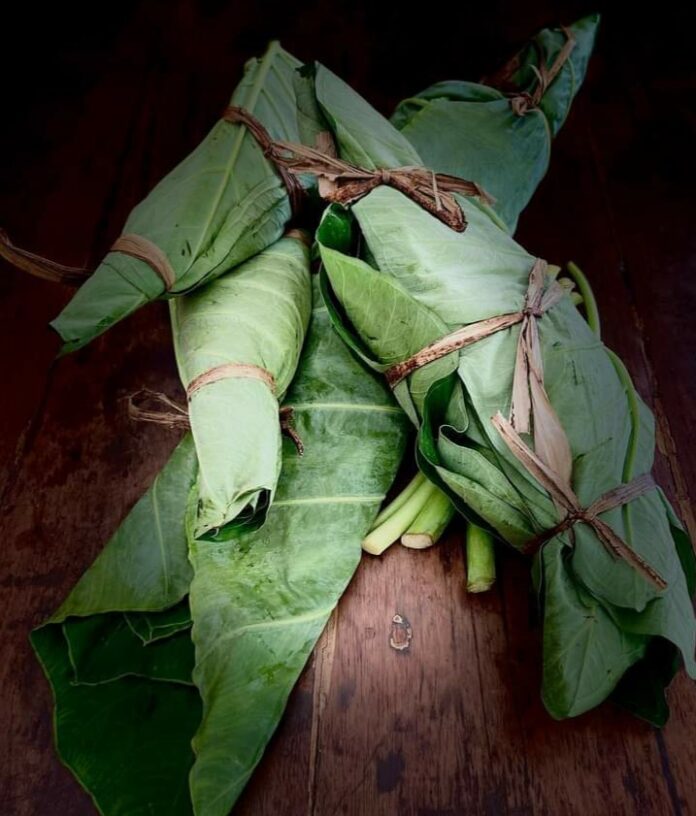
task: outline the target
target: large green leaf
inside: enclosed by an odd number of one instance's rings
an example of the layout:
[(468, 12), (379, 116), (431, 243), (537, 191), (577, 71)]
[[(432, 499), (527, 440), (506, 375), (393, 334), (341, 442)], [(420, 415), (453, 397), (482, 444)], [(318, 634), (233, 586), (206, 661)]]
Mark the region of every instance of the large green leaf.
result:
[(59, 623), (70, 617), (83, 617), (100, 613), (129, 611), (144, 612), (164, 610), (175, 605), (187, 595), (192, 573), (185, 544), (185, 509), (188, 496), (195, 480), (197, 467), (192, 439), (188, 434), (182, 439), (166, 465), (143, 497), (137, 502), (105, 548), (74, 588), (48, 623)]
[[(194, 759), (190, 743), (201, 716), (201, 699), (191, 680), (194, 656), (190, 635), (186, 628), (186, 605), (182, 600), (188, 592), (192, 571), (188, 561), (184, 523), (187, 501), (195, 480), (196, 462), (192, 438), (188, 433), (143, 498), (136, 504), (103, 551), (50, 620), (32, 633), (32, 643), (51, 685), (55, 704), (54, 728), (58, 753), (93, 799), (99, 811), (110, 816), (189, 816), (192, 812), (185, 779)], [(146, 612), (151, 629), (157, 631), (158, 616), (170, 628), (178, 618), (179, 632), (147, 644), (129, 624), (129, 618), (144, 625)]]
[(201, 703), (196, 687), (135, 677), (94, 685), (76, 684), (61, 626), (49, 625), (34, 632), (32, 642), (52, 686), (56, 708), (54, 723), (57, 750), (64, 764), (69, 767), (92, 798), (98, 811), (107, 816), (192, 816), (187, 777), (194, 758), (189, 744), (201, 716)]
[[(169, 295), (180, 295), (224, 273), (279, 239), (292, 212), (284, 184), (245, 126), (219, 120), (198, 148), (165, 177), (131, 213), (122, 231), (149, 238), (166, 255), (176, 278)], [(146, 262), (121, 253), (109, 253), (52, 325), (63, 339), (66, 352), (80, 347), (149, 301), (166, 295), (163, 282)], [(245, 108), (263, 123), (274, 138), (296, 141), (300, 138), (293, 85), (294, 74), (301, 63), (273, 42), (262, 59), (248, 61), (243, 79), (232, 96), (231, 103)]]
[(402, 166), (421, 165), (422, 161), (408, 140), (389, 124), (388, 120), (361, 99), (347, 84), (327, 68), (317, 64), (314, 77), (316, 98), (331, 127), (339, 146), (341, 159), (369, 169)]
[[(380, 273), (359, 258), (348, 256), (320, 244), (320, 251), (323, 264), (322, 275), (327, 277), (330, 285), (323, 287), (328, 308), (345, 341), (350, 342), (352, 325), (367, 347), (369, 355), (356, 348), (366, 362), (379, 372), (403, 358), (404, 328), (408, 327), (409, 355), (415, 353), (447, 332), (447, 325), (426, 306), (414, 300), (394, 278)], [(417, 424), (423, 401), (430, 385), (456, 368), (456, 355), (450, 355), (414, 374), (407, 389), (395, 389), (395, 395), (411, 418)], [(385, 321), (379, 333), (372, 332), (375, 304), (379, 304), (379, 310)], [(350, 325), (345, 324), (332, 299), (333, 291), (350, 319)]]
[(230, 535), (228, 527), (239, 516), (247, 524), (256, 513), (262, 517), (273, 496), (281, 467), (281, 433), (278, 408), (297, 366), (311, 310), (311, 285), (309, 271), (309, 250), (301, 238), (286, 237), (235, 270), (191, 294), (170, 301), (174, 345), (181, 379), (186, 388), (203, 373), (223, 364), (242, 364), (262, 368), (273, 377), (275, 388), (257, 378), (245, 376), (223, 378), (196, 391), (189, 399), (189, 416), (199, 464), (197, 517), (194, 526), (194, 535)]
[(560, 718), (575, 716), (599, 704), (610, 694), (626, 670), (644, 655), (647, 644), (646, 638), (624, 632), (616, 626), (601, 604), (583, 589), (574, 578), (569, 568), (564, 547), (555, 539), (543, 549), (544, 599), (544, 647), (542, 695), (546, 707), (553, 716)]
[(282, 474), (274, 503), (261, 530), (241, 532), (228, 542), (190, 541), (194, 574), (190, 598), (197, 658), (194, 679), (204, 701), (203, 721), (194, 741), (196, 760), (190, 780), (195, 813), (224, 816), (245, 785), (279, 719), (289, 693), (326, 622), (360, 560), (361, 541), (371, 525), (403, 455), (406, 420), (378, 378), (367, 372), (351, 356), (331, 329), (326, 310), (320, 307), (313, 315), (307, 348), (285, 404), (293, 408), (296, 427), (305, 447), (301, 458), (289, 440), (285, 441)]
[[(190, 536), (197, 501), (195, 449), (188, 433), (150, 490), (133, 509), (107, 547), (55, 615), (31, 637), (54, 692), (56, 741), (59, 753), (105, 816), (177, 816), (227, 814), (257, 763), (280, 718), (288, 696), (323, 627), (359, 562), (361, 544), (393, 479), (403, 453), (408, 422), (379, 378), (362, 368), (331, 329), (325, 308), (315, 308), (300, 367), (286, 399), (306, 450), (301, 458), (290, 440), (284, 442), (282, 476), (266, 524), (259, 530), (238, 532), (227, 541), (201, 541)], [(193, 735), (196, 755), (189, 792), (186, 779), (194, 759), (190, 744)], [(184, 523), (188, 509), (191, 569)], [(190, 589), (190, 605), (183, 599)]]

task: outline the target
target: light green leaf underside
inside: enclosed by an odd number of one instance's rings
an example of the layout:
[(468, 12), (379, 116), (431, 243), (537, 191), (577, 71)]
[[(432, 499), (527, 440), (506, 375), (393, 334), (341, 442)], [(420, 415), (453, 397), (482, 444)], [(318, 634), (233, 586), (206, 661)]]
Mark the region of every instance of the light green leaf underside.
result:
[[(469, 222), (465, 233), (455, 233), (395, 190), (382, 185), (352, 207), (360, 227), (369, 264), (326, 253), (325, 261), (333, 292), (377, 368), (412, 354), (413, 334), (425, 309), (449, 329), (521, 309), (534, 258), (498, 227), (485, 210), (469, 199), (459, 199)], [(589, 597), (618, 661), (611, 673), (612, 683), (598, 682), (602, 639), (588, 637), (581, 661), (560, 650), (565, 629), (571, 630), (570, 617), (560, 616), (560, 636), (546, 638), (545, 661), (560, 668), (553, 683), (546, 684), (545, 700), (551, 710), (577, 712), (608, 695), (622, 674), (643, 652), (620, 644), (658, 634), (678, 646), (692, 671), (695, 626), (688, 591), (663, 502), (655, 492), (634, 501), (627, 510), (605, 513), (607, 523), (665, 576), (670, 588), (662, 595), (623, 561), (611, 558), (588, 525), (576, 526), (577, 545), (568, 558), (572, 593)], [(522, 545), (526, 531), (545, 530), (558, 518), (546, 492), (509, 452), (489, 421), (498, 410), (508, 414), (519, 327), (515, 326), (460, 351), (457, 373), (467, 398), (446, 410), (447, 424), (466, 429), (458, 439), (436, 427), (437, 479), (481, 518), (485, 519), (513, 544)], [(573, 457), (573, 487), (584, 506), (622, 483), (634, 423), (624, 387), (607, 352), (566, 297), (538, 321), (543, 358), (546, 389), (568, 435)], [(572, 99), (592, 41), (596, 17), (580, 22), (579, 62), (568, 65), (551, 100), (564, 117)], [(447, 138), (454, 144), (465, 121), (451, 118), (448, 134), (444, 118), (430, 133), (429, 147), (445, 155)], [(351, 92), (350, 105), (337, 98), (320, 100), (336, 119), (350, 106), (351, 118), (360, 120), (360, 98)], [(651, 468), (655, 434), (650, 432), (635, 463), (635, 476)], [(527, 143), (526, 168), (547, 160), (540, 141)], [(410, 393), (397, 392), (402, 405), (422, 403), (422, 388), (407, 386)], [(339, 136), (351, 127), (350, 121), (337, 121), (340, 149), (351, 150), (350, 140)], [(360, 299), (359, 286), (387, 297)], [(390, 142), (389, 133), (380, 137), (380, 162), (386, 162), (381, 147)], [(560, 46), (555, 33), (549, 35), (549, 53)], [(477, 468), (472, 449), (487, 453)], [(502, 161), (498, 169), (501, 185), (507, 169)], [(452, 455), (452, 443), (464, 448), (459, 456)], [(424, 115), (412, 108), (413, 123)], [(509, 138), (523, 139), (524, 127)], [(568, 76), (576, 85), (563, 91)], [(546, 586), (547, 593), (559, 592), (558, 587)], [(573, 690), (593, 686), (593, 693)], [(509, 484), (501, 493), (500, 478)], [(519, 498), (510, 502), (510, 490)]]
[(226, 377), (201, 388), (189, 398), (188, 410), (199, 463), (198, 488), (198, 509), (194, 535), (200, 536), (227, 526), (244, 510), (244, 520), (250, 522), (257, 509), (266, 507), (274, 494), (280, 471), (281, 438), (279, 404), (296, 370), (311, 312), (311, 289), (308, 248), (296, 238), (285, 238), (231, 272), (191, 294), (169, 301), (176, 357), (182, 382), (186, 388), (199, 376), (222, 364), (244, 364), (265, 370), (276, 384), (272, 390), (265, 381), (248, 377)]
[(193, 744), (197, 759), (190, 778), (195, 812), (207, 816), (226, 815), (257, 763), (285, 705), (286, 699), (328, 618), (359, 562), (362, 542), (393, 479), (403, 452), (407, 422), (382, 383), (353, 359), (332, 330), (324, 310), (314, 312), (306, 349), (286, 402), (294, 411), (295, 427), (305, 447), (301, 458), (290, 441), (284, 440), (283, 467), (275, 500), (261, 529), (241, 533), (228, 542), (190, 541), (190, 552), (195, 574), (190, 593), (197, 661), (194, 678), (205, 704), (202, 722)]
[[(513, 233), (520, 214), (548, 169), (552, 139), (561, 127), (584, 78), (598, 23), (598, 15), (590, 15), (569, 27), (577, 41), (569, 61), (544, 95), (540, 110), (533, 110), (521, 117), (514, 113), (507, 98), (496, 90), (471, 82), (442, 82), (401, 103), (392, 117), (392, 121), (417, 150), (425, 165), (433, 170), (476, 181), (496, 198), (494, 208)], [(566, 39), (562, 32), (546, 29), (534, 39), (546, 50), (548, 66), (552, 63)], [(535, 48), (523, 49), (523, 66), (538, 64), (539, 56)], [(516, 75), (530, 84), (530, 91), (537, 80), (527, 67)]]
[[(215, 278), (279, 240), (291, 213), (283, 182), (245, 127), (220, 120), (196, 149), (169, 173), (131, 213), (122, 231), (150, 239), (166, 256), (177, 279), (171, 294), (181, 294)], [(109, 253), (52, 325), (63, 339), (65, 352), (78, 348), (151, 300), (166, 295), (163, 282), (147, 263), (122, 253)], [(232, 97), (231, 103), (246, 108), (265, 125), (275, 139), (299, 141), (293, 76), (301, 64), (274, 42), (262, 59), (247, 62), (245, 75)]]

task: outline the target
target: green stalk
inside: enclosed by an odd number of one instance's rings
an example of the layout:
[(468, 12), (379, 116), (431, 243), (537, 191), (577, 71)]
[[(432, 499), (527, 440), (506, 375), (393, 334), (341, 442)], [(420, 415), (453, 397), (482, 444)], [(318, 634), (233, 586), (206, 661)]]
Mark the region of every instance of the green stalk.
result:
[(601, 337), (601, 323), (597, 303), (589, 281), (581, 270), (573, 261), (567, 263), (567, 270), (570, 276), (575, 283), (583, 300), (587, 322), (593, 332), (599, 337)]
[(436, 487), (435, 492), (429, 501), (423, 507), (401, 538), (402, 545), (415, 549), (425, 549), (437, 543), (455, 514), (454, 506), (446, 495)]
[(392, 544), (398, 540), (434, 495), (437, 488), (424, 479), (404, 502), (400, 502), (398, 508), (381, 524), (373, 528), (362, 543), (363, 550), (374, 555), (380, 555)]
[(467, 591), (473, 593), (483, 592), (489, 590), (495, 581), (495, 566), (493, 537), (486, 531), (470, 523), (467, 528), (466, 538), (467, 550)]
[(419, 471), (408, 484), (396, 497), (393, 501), (381, 510), (374, 522), (371, 529), (373, 530), (382, 524), (398, 510), (408, 501), (419, 486), (425, 482), (425, 476)]

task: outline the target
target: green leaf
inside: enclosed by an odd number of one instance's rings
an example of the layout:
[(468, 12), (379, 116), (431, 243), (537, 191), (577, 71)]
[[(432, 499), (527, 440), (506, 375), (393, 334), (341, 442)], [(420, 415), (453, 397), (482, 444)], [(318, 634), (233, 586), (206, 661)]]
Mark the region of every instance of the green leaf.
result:
[[(353, 331), (372, 356), (375, 369), (409, 357), (414, 352), (414, 325), (420, 336), (418, 315), (426, 314), (449, 331), (482, 319), (521, 309), (534, 259), (495, 223), (489, 212), (470, 199), (459, 199), (469, 222), (465, 233), (456, 233), (395, 190), (383, 185), (352, 206), (370, 265), (326, 252), (324, 260), (330, 281), (329, 310), (344, 336)], [(573, 526), (574, 546), (563, 561), (536, 569), (547, 606), (544, 646), (546, 703), (556, 716), (569, 716), (598, 703), (613, 691), (623, 672), (640, 659), (649, 640), (659, 636), (679, 647), (691, 674), (696, 630), (680, 542), (660, 494), (652, 492), (601, 516), (624, 540), (658, 570), (669, 586), (661, 593), (625, 562), (612, 558), (586, 523)], [(536, 532), (551, 529), (560, 518), (546, 491), (512, 455), (489, 420), (498, 412), (509, 412), (519, 330), (516, 325), (459, 351), (456, 377), (447, 373), (443, 391), (431, 381), (426, 397), (412, 375), (397, 396), (408, 410), (409, 399), (427, 421), (428, 430), (419, 434), (419, 464), (471, 520), (493, 529), (515, 546), (523, 546)], [(573, 458), (572, 487), (584, 507), (628, 479), (651, 470), (655, 432), (644, 408), (638, 416), (613, 359), (566, 296), (537, 321), (547, 394), (567, 433)], [(546, 544), (551, 554), (572, 544), (568, 532)], [(337, 119), (345, 109), (340, 97), (321, 100)], [(572, 94), (563, 102), (560, 83), (553, 103), (566, 109)], [(353, 94), (350, 101), (351, 116), (358, 119), (359, 107)], [(431, 413), (428, 401), (450, 399)], [(339, 135), (351, 124), (336, 122)], [(431, 142), (438, 147), (439, 133), (434, 129)], [(382, 135), (381, 144), (389, 144), (389, 134)]]
[(635, 715), (658, 727), (664, 726), (669, 718), (669, 709), (665, 692), (681, 664), (678, 650), (670, 643), (660, 638), (652, 638), (649, 643), (645, 656), (627, 670), (611, 696), (612, 700)]
[(125, 613), (124, 616), (128, 624), (135, 634), (140, 638), (143, 643), (148, 644), (156, 640), (168, 637), (190, 627), (191, 619), (188, 602), (184, 600), (171, 608), (158, 613), (137, 612)]
[[(550, 157), (550, 134), (545, 117), (536, 110), (523, 117), (518, 117), (511, 111), (509, 99), (499, 97), (490, 100), (456, 101), (436, 99), (428, 103), (403, 127), (402, 132), (416, 148), (427, 166), (437, 172), (446, 173), (475, 181), (495, 198), (494, 208), (513, 233), (519, 215), (527, 204), (547, 170)], [(507, 168), (505, 173), (500, 172), (501, 163)], [(433, 140), (433, 133), (438, 133), (438, 138)]]
[(358, 166), (369, 169), (400, 166), (421, 165), (422, 161), (407, 139), (392, 127), (387, 119), (370, 106), (342, 80), (322, 65), (317, 65), (315, 73), (315, 91), (318, 102), (331, 127), (340, 149), (341, 158)]
[(188, 631), (184, 630), (165, 638), (160, 638), (144, 643), (130, 627), (125, 615), (109, 613), (64, 621), (62, 627), (74, 673), (73, 682), (77, 684), (91, 685), (118, 680), (129, 675), (192, 685), (193, 649)]
[(190, 781), (195, 811), (206, 816), (225, 816), (246, 783), (278, 721), (289, 694), (318, 637), (359, 562), (361, 541), (371, 526), (403, 456), (406, 421), (383, 385), (352, 359), (338, 337), (332, 332), (326, 312), (322, 307), (313, 314), (307, 348), (285, 404), (292, 407), (296, 426), (305, 448), (301, 458), (290, 441), (285, 440), (283, 469), (276, 497), (263, 527), (256, 531), (241, 531), (227, 542), (190, 541), (190, 552), (195, 574), (190, 593), (197, 658), (194, 678), (204, 702), (203, 720), (193, 743), (197, 758)]
[(191, 816), (192, 812), (188, 790), (188, 774), (194, 758), (190, 743), (201, 715), (201, 702), (196, 688), (182, 684), (158, 682), (136, 677), (95, 685), (76, 685), (61, 626), (51, 625), (36, 630), (32, 635), (32, 643), (52, 687), (56, 709), (54, 721), (56, 747), (63, 763), (71, 769), (84, 789), (90, 794), (98, 811), (107, 816)]
[(226, 528), (238, 519), (248, 524), (256, 513), (260, 522), (275, 491), (281, 464), (281, 432), (278, 406), (296, 370), (311, 311), (311, 285), (309, 273), (309, 250), (301, 239), (287, 237), (242, 265), (238, 269), (189, 295), (169, 301), (176, 356), (181, 380), (187, 388), (196, 378), (222, 364), (241, 364), (263, 368), (274, 379), (274, 389), (258, 378), (241, 376), (224, 378), (204, 386), (190, 396), (188, 410), (198, 461), (198, 510), (194, 530), (195, 536), (232, 534)]
[[(464, 82), (440, 83), (401, 103), (392, 117), (392, 121), (417, 150), (426, 166), (437, 172), (447, 173), (478, 182), (497, 199), (494, 208), (513, 233), (520, 214), (548, 169), (552, 140), (562, 125), (584, 78), (598, 23), (598, 15), (590, 15), (571, 26), (576, 43), (569, 60), (546, 92), (539, 109), (531, 110), (524, 116), (517, 116), (511, 108), (509, 100), (498, 90), (474, 83)], [(516, 75), (526, 89), (532, 91), (537, 79), (527, 66), (539, 64), (538, 48), (545, 48), (549, 67), (564, 43), (565, 37), (559, 30), (543, 29), (522, 52), (523, 65)]]
[[(360, 561), (360, 546), (395, 475), (404, 450), (408, 422), (382, 381), (357, 363), (331, 328), (325, 308), (315, 309), (298, 373), (286, 398), (306, 451), (301, 458), (289, 440), (284, 441), (282, 474), (268, 520), (260, 530), (237, 532), (227, 541), (191, 541), (190, 554), (196, 577), (187, 562), (186, 507), (191, 521), (196, 505), (194, 448), (190, 433), (184, 438), (151, 490), (138, 502), (107, 547), (56, 614), (31, 639), (54, 691), (56, 743), (62, 759), (92, 796), (100, 812), (109, 816), (181, 816), (227, 814), (259, 759), (280, 718), (288, 696), (327, 619)], [(194, 736), (197, 755), (189, 792), (187, 776), (194, 758), (189, 744)], [(185, 566), (185, 580), (173, 580), (172, 565)], [(191, 588), (191, 609), (180, 599)], [(158, 527), (171, 534), (159, 539)]]
[[(55, 706), (54, 728), (58, 754), (92, 797), (99, 812), (111, 816), (188, 816), (192, 814), (186, 779), (194, 758), (189, 744), (201, 717), (201, 700), (191, 680), (194, 653), (189, 633), (186, 629), (187, 605), (181, 599), (187, 594), (192, 574), (188, 561), (184, 524), (187, 499), (195, 479), (196, 461), (191, 435), (186, 435), (145, 496), (136, 504), (104, 550), (51, 619), (32, 633), (32, 644), (51, 684)], [(123, 612), (133, 612), (139, 627), (145, 622), (145, 609), (154, 634), (160, 625), (184, 627), (184, 631), (146, 644), (129, 624)]]
[(194, 483), (197, 469), (194, 447), (190, 435), (186, 435), (179, 444), (166, 465), (143, 497), (137, 502), (105, 548), (48, 622), (59, 623), (70, 617), (82, 617), (104, 612), (141, 611), (156, 611), (166, 609), (180, 602), (188, 592), (192, 571), (188, 561), (184, 523), (187, 498)]
[[(362, 338), (373, 358), (379, 361), (380, 371), (402, 361), (435, 340), (447, 333), (447, 326), (436, 314), (416, 301), (391, 277), (377, 271), (361, 260), (344, 254), (320, 244), (321, 258), (328, 282), (350, 323), (343, 328), (346, 333), (351, 333), (351, 327)], [(408, 397), (402, 405), (409, 415), (421, 413), (423, 401), (430, 385), (455, 369), (457, 355), (453, 354), (423, 368), (411, 377), (408, 389), (395, 389), (395, 397)], [(340, 314), (334, 312), (334, 323), (340, 322)], [(408, 335), (408, 344), (404, 345), (404, 334)], [(332, 296), (326, 287), (327, 297)], [(373, 327), (380, 323), (378, 331)]]
[(563, 546), (556, 539), (542, 549), (544, 580), (544, 651), (542, 697), (547, 710), (556, 718), (577, 716), (602, 702), (613, 690), (626, 670), (644, 655), (647, 642), (645, 638), (623, 632), (595, 599), (581, 589), (569, 571)]
[[(180, 295), (224, 273), (279, 240), (291, 215), (288, 197), (282, 180), (244, 125), (219, 120), (202, 143), (150, 192), (130, 215), (122, 231), (150, 239), (166, 256), (176, 277), (170, 295)], [(110, 252), (52, 325), (64, 341), (64, 351), (76, 350), (143, 305), (166, 294), (163, 282), (146, 262), (121, 253)], [(262, 59), (248, 61), (244, 78), (232, 96), (231, 103), (245, 108), (263, 123), (273, 138), (298, 142), (299, 136), (293, 78), (300, 63), (273, 42)]]

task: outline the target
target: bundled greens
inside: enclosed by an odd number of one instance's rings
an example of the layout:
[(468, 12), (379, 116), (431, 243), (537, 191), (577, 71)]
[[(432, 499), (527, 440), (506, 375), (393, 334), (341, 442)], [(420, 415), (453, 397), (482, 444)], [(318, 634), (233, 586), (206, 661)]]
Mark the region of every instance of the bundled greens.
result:
[(281, 464), (281, 429), (278, 402), (284, 395), (295, 372), (311, 311), (311, 288), (309, 272), (309, 251), (300, 232), (285, 238), (227, 275), (187, 296), (169, 301), (175, 350), (182, 381), (189, 393), (189, 417), (199, 463), (197, 517), (193, 532), (195, 536), (225, 536), (236, 518), (249, 524), (257, 514), (262, 519), (275, 491)]
[(226, 541), (199, 541), (191, 533), (195, 521), (197, 466), (191, 435), (186, 435), (159, 476), (55, 615), (32, 635), (34, 646), (55, 692), (57, 749), (104, 814), (225, 816), (243, 788), (279, 720), (287, 698), (318, 637), (359, 562), (361, 540), (370, 527), (404, 453), (406, 420), (381, 382), (354, 360), (330, 327), (327, 311), (319, 305), (314, 311), (301, 365), (286, 398), (305, 448), (301, 458), (290, 440), (283, 441), (283, 467), (276, 496), (261, 530), (237, 529)]
[[(486, 208), (474, 200), (459, 198), (469, 224), (465, 233), (454, 233), (392, 188), (382, 186), (352, 207), (364, 244), (364, 261), (322, 245), (326, 294), (340, 332), (376, 369), (386, 371), (457, 328), (490, 318), (523, 312), (535, 260), (504, 231)], [(544, 610), (544, 702), (554, 717), (574, 716), (596, 705), (612, 693), (628, 670), (644, 658), (655, 638), (667, 640), (680, 651), (690, 673), (694, 675), (694, 619), (686, 577), (692, 570), (691, 557), (680, 545), (681, 533), (661, 493), (653, 490), (601, 515), (603, 520), (666, 581), (667, 589), (658, 589), (624, 560), (614, 560), (601, 543), (592, 524), (580, 523), (555, 535), (538, 550), (534, 571)], [(427, 364), (397, 383), (394, 392), (407, 413), (420, 424), (419, 459), (428, 476), (445, 489), (469, 519), (521, 549), (563, 519), (559, 509), (532, 473), (513, 455), (491, 420), (498, 412), (509, 413), (520, 331), (519, 322)], [(651, 469), (655, 435), (649, 413), (626, 386), (612, 358), (565, 295), (542, 315), (536, 315), (546, 389), (552, 410), (544, 418), (547, 423), (558, 420), (567, 435), (572, 459), (572, 488), (583, 507)], [(319, 69), (316, 94), (329, 120), (335, 122), (341, 150), (350, 152), (358, 140), (362, 154), (375, 143), (374, 161), (399, 166), (413, 150), (353, 92), (326, 71)], [(385, 159), (384, 144), (395, 146), (391, 160)], [(370, 121), (369, 138), (360, 123)]]
[[(142, 256), (142, 246), (110, 252), (52, 324), (63, 340), (65, 352), (79, 348), (134, 311), (156, 298), (180, 295), (209, 282), (281, 238), (292, 211), (284, 183), (245, 126), (220, 119), (199, 147), (165, 177), (129, 215), (122, 234), (146, 240), (148, 254), (158, 256), (165, 273), (159, 273)], [(232, 95), (232, 103), (253, 112), (274, 137), (298, 142), (300, 138), (293, 81), (299, 62), (274, 42), (262, 59), (248, 62), (243, 80)]]
[[(500, 72), (490, 79), (497, 85), (456, 81), (438, 83), (400, 104), (392, 116), (392, 122), (408, 139), (425, 165), (434, 171), (449, 173), (477, 181), (497, 199), (493, 207), (512, 233), (520, 212), (524, 209), (548, 169), (552, 141), (568, 115), (572, 102), (584, 79), (598, 24), (598, 15), (591, 15), (564, 29), (543, 29), (508, 63), (507, 72)], [(539, 67), (551, 68), (560, 56), (558, 75), (545, 89), (537, 107), (531, 107), (522, 117), (515, 112), (509, 96), (522, 100), (539, 86)], [(571, 49), (566, 59), (562, 59), (563, 48)]]
[[(554, 717), (577, 716), (610, 696), (658, 725), (668, 716), (664, 690), (682, 660), (693, 677), (696, 630), (691, 600), (696, 572), (691, 545), (663, 494), (645, 479), (652, 466), (655, 427), (620, 361), (602, 344), (592, 291), (578, 267), (568, 266), (587, 311), (583, 319), (571, 290), (558, 286), (558, 267), (549, 267), (511, 238), (518, 218), (548, 167), (550, 147), (584, 78), (598, 19), (591, 15), (567, 29), (543, 31), (488, 83), (443, 82), (402, 103), (389, 122), (324, 66), (300, 66), (275, 43), (261, 61), (252, 61), (232, 100), (246, 118), (219, 122), (205, 141), (132, 212), (120, 251), (111, 252), (54, 324), (69, 349), (77, 348), (151, 299), (169, 297), (176, 360), (187, 397), (190, 428), (150, 487), (55, 614), (32, 634), (32, 642), (54, 692), (57, 751), (105, 816), (225, 816), (242, 792), (281, 716), (290, 692), (359, 561), (362, 548), (377, 555), (396, 539), (417, 550), (436, 542), (457, 510), (467, 519), (468, 589), (484, 592), (494, 579), (492, 536), (533, 555), (533, 579), (544, 615), (543, 700)], [(288, 145), (258, 146), (260, 125), (271, 139), (326, 146), (331, 132), (339, 157), (320, 156), (319, 193), (353, 205), (327, 207), (316, 231), (322, 274), (311, 283), (306, 232), (283, 233), (292, 210), (277, 158)], [(377, 514), (402, 460), (409, 422), (418, 429), (416, 456), (420, 471), (394, 501)], [(430, 206), (394, 188), (396, 167), (405, 188), (410, 174), (433, 183)], [(368, 181), (359, 196), (338, 199), (335, 166), (351, 162), (347, 183)], [(477, 199), (439, 188), (435, 172), (472, 180)], [(639, 477), (643, 486), (615, 504), (602, 498)], [(291, 414), (303, 450), (282, 436), (280, 417)], [(441, 219), (444, 193), (460, 218), (455, 227)], [(607, 550), (605, 529), (626, 548), (619, 560)], [(497, 198), (492, 205), (477, 184)]]

